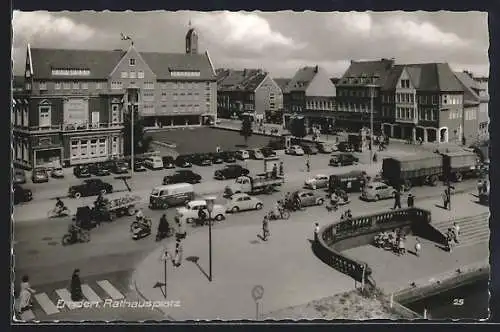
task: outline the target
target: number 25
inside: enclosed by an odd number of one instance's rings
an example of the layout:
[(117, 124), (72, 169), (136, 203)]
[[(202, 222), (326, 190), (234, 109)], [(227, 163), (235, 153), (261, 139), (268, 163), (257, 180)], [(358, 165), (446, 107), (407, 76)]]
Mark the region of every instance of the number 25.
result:
[(453, 300), (453, 305), (458, 306), (462, 306), (464, 303), (464, 299), (458, 298), (454, 299)]

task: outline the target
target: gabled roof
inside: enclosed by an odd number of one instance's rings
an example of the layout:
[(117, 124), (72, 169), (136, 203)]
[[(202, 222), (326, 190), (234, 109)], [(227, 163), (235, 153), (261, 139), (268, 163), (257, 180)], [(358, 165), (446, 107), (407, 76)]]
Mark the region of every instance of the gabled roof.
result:
[[(387, 78), (390, 74), (394, 66), (394, 59), (380, 59), (382, 60), (368, 61), (352, 61), (349, 67), (342, 77), (337, 83), (337, 85), (346, 85), (350, 86), (355, 85), (365, 85), (370, 83), (377, 85), (384, 86)], [(372, 83), (368, 79), (374, 78)], [(368, 80), (368, 82), (362, 79), (364, 78)]]
[(420, 64), (409, 64), (395, 65), (387, 78), (383, 87), (384, 90), (392, 90), (396, 88), (399, 79), (403, 71), (406, 70), (414, 87), (415, 87), (417, 91), (440, 92), (459, 92), (464, 90), (461, 84), (447, 63), (422, 63)]
[(312, 81), (316, 75), (318, 67), (303, 67), (299, 69), (291, 80), (288, 85), (288, 91), (306, 91), (309, 85)]
[(470, 102), (469, 103), (475, 104), (480, 102), (481, 98), (478, 93), (476, 93), (477, 90), (481, 90), (481, 88), (477, 82), (467, 73), (463, 72), (455, 72), (456, 76), (460, 82), (464, 90), (464, 103)]
[(217, 83), (219, 91), (246, 91), (253, 92), (267, 76), (267, 73), (259, 69), (246, 69), (242, 70), (224, 69), (217, 69)]
[(280, 88), (284, 94), (285, 93), (288, 91), (288, 85), (291, 80), (290, 78), (275, 78), (273, 79)]
[[(108, 77), (125, 53), (123, 50), (96, 50), (31, 48), (31, 52), (34, 74), (34, 78), (39, 79), (51, 79), (55, 78), (51, 75), (52, 69), (86, 69), (90, 70), (90, 76), (78, 76), (79, 79), (89, 79), (104, 80)], [(160, 53), (152, 52), (139, 52), (148, 65), (156, 75), (157, 79), (164, 80), (171, 79), (170, 70), (186, 71), (193, 70), (200, 70), (200, 76), (195, 79), (215, 79), (210, 62), (207, 54)], [(70, 76), (57, 76), (61, 78), (73, 78)]]

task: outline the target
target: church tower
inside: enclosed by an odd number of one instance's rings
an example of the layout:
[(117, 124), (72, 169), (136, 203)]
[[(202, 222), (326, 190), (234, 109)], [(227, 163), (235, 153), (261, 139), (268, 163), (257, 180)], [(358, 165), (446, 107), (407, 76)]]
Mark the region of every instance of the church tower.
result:
[(195, 29), (191, 27), (191, 21), (189, 21), (189, 29), (186, 35), (186, 54), (197, 54), (198, 52), (198, 35)]

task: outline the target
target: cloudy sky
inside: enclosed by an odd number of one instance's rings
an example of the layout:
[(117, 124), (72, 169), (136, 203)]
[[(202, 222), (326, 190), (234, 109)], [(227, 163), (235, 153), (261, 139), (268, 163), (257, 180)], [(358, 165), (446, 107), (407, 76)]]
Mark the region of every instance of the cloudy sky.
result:
[(13, 52), (15, 73), (22, 73), (27, 43), (31, 43), (32, 47), (102, 49), (126, 48), (127, 44), (120, 40), (120, 32), (131, 35), (139, 51), (184, 52), (184, 37), (190, 20), (199, 33), (200, 51), (208, 50), (216, 67), (247, 68), (264, 68), (275, 77), (292, 77), (297, 68), (307, 65), (321, 65), (333, 76), (341, 76), (348, 66), (350, 60), (376, 59), (394, 57), (398, 63), (447, 62), (456, 70), (471, 70), (480, 75), (487, 75), (489, 68), (487, 51), (489, 46), (487, 14), (478, 12), (459, 13), (443, 12), (428, 13), (424, 12), (407, 13), (403, 12), (374, 13), (370, 12), (328, 13), (303, 12), (299, 13), (288, 11), (272, 13), (260, 12), (153, 12), (143, 13), (125, 12), (121, 13), (101, 12), (24, 12), (14, 11), (13, 16)]

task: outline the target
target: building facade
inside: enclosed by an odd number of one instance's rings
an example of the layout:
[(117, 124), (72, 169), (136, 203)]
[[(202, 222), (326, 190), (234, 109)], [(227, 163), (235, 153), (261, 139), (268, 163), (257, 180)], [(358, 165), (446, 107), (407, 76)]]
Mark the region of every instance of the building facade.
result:
[(197, 126), (215, 121), (217, 101), (215, 73), (208, 52), (197, 54), (197, 33), (191, 28), (186, 36), (186, 54), (156, 53), (139, 52), (132, 43), (127, 50), (102, 51), (32, 48), (28, 44), (24, 80), (24, 90), (15, 92), (12, 114), (15, 163), (22, 167), (29, 168), (46, 165), (55, 161), (70, 165), (106, 160), (111, 157), (123, 155), (123, 125), (124, 113), (135, 109), (148, 126)]
[(327, 72), (322, 68), (318, 66), (312, 67), (304, 67), (299, 69), (287, 85), (286, 90), (287, 95), (283, 122), (285, 127), (289, 127), (290, 119), (295, 116), (304, 116), (306, 128), (319, 127), (324, 128), (335, 125), (335, 102), (336, 90), (335, 86), (331, 81)]
[(489, 139), (489, 121), (490, 123), (488, 110), (489, 98), (488, 85), (489, 81), (488, 77), (473, 77), (477, 83), (480, 89), (479, 92), (480, 102), (478, 118), (480, 139)]
[(222, 69), (217, 69), (217, 75), (218, 113), (222, 118), (237, 117), (244, 113), (252, 113), (256, 119), (260, 119), (267, 122), (283, 109), (283, 95), (280, 87), (267, 73), (259, 69), (246, 69), (242, 70)]

